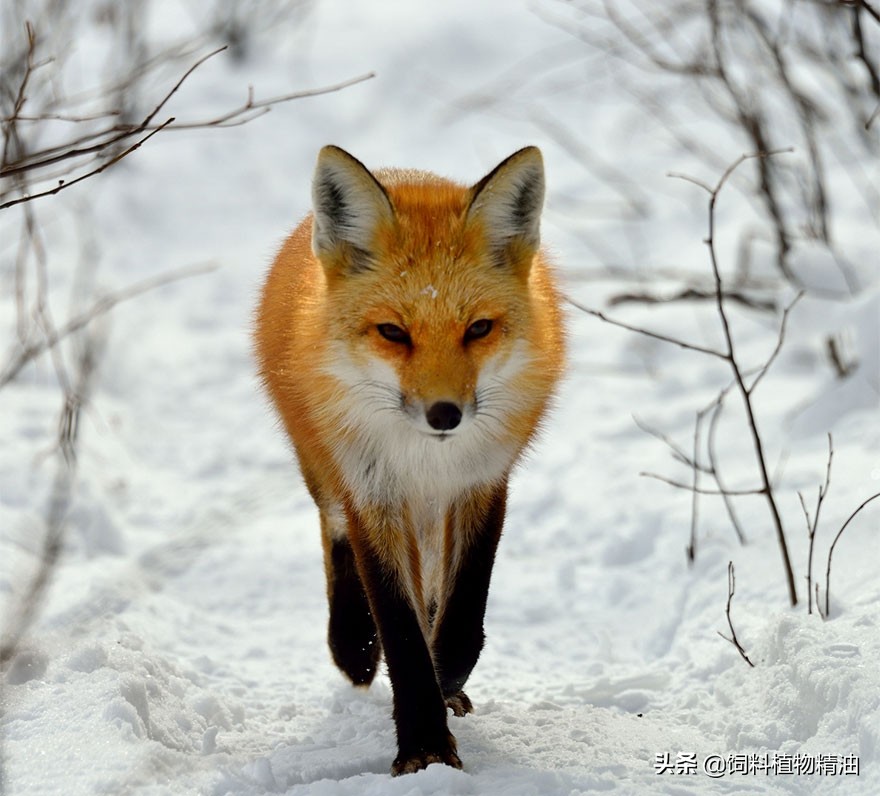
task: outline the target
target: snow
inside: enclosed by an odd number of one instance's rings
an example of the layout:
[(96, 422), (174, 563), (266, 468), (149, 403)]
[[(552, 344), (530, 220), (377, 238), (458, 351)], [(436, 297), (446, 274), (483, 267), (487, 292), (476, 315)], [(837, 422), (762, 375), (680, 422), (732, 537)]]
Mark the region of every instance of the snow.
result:
[[(756, 496), (735, 502), (749, 544), (739, 545), (717, 498), (700, 499), (697, 561), (686, 564), (692, 497), (640, 472), (689, 480), (692, 474), (632, 421), (635, 416), (691, 450), (695, 415), (730, 381), (723, 363), (625, 332), (570, 309), (571, 367), (539, 443), (516, 473), (489, 599), (486, 647), (467, 687), (476, 713), (450, 720), (465, 770), (438, 766), (393, 780), (388, 773), (395, 749), (390, 687), (384, 673), (367, 692), (349, 687), (329, 660), (318, 518), (254, 374), (248, 335), (257, 290), (276, 247), (309, 205), (309, 177), (319, 146), (335, 142), (369, 165), (426, 168), (472, 183), (522, 145), (538, 143), (548, 164), (548, 200), (544, 231), (572, 297), (596, 308), (621, 287), (600, 268), (625, 265), (645, 275), (673, 264), (706, 277), (706, 196), (696, 186), (664, 177), (671, 170), (715, 181), (707, 166), (669, 143), (628, 93), (615, 89), (614, 70), (545, 17), (559, 11), (520, 3), (354, 3), (327, 0), (259, 32), (250, 59), (214, 58), (193, 75), (166, 110), (183, 118), (205, 118), (241, 103), (250, 84), (263, 97), (376, 71), (376, 78), (337, 93), (290, 103), (241, 128), (160, 134), (103, 176), (33, 205), (44, 225), (55, 318), (64, 318), (86, 226), (99, 287), (114, 289), (169, 269), (210, 262), (215, 271), (161, 287), (117, 308), (99, 324), (107, 332), (98, 379), (80, 430), (78, 474), (62, 555), (43, 610), (3, 679), (2, 763), (9, 794), (394, 794), (773, 794), (880, 793), (880, 579), (880, 504), (866, 507), (835, 548), (829, 618), (805, 611), (807, 538), (797, 490), (814, 513), (831, 431), (835, 448), (831, 487), (822, 509), (813, 570), (824, 596), (827, 547), (852, 510), (880, 488), (877, 228), (855, 211), (842, 222), (864, 290), (849, 300), (810, 293), (793, 312), (785, 347), (754, 396), (788, 534), (802, 605), (788, 607), (780, 556), (765, 503)], [(56, 458), (52, 449), (61, 392), (45, 355), (0, 392), (0, 605), (7, 614), (37, 561)], [(616, 317), (708, 345), (719, 345), (720, 333), (711, 305), (612, 308)], [(702, 763), (711, 755), (749, 760), (858, 756), (859, 774), (707, 774)], [(723, 470), (732, 488), (752, 487), (758, 478), (737, 395), (730, 395), (719, 433)], [(762, 362), (776, 344), (776, 319), (734, 309), (734, 332), (748, 366)], [(0, 215), (0, 325), (7, 340), (16, 320), (10, 293), (18, 216)], [(180, 38), (208, 6), (153, 0), (151, 38)], [(733, 260), (738, 226), (754, 222), (733, 184), (719, 202), (720, 256)], [(74, 74), (87, 86), (99, 80), (101, 31), (84, 18)], [(831, 331), (844, 334), (861, 366), (848, 381), (837, 381), (824, 359), (823, 342)], [(826, 252), (806, 249), (801, 263), (810, 286), (843, 290)], [(563, 124), (622, 181), (608, 184), (586, 171), (561, 138)], [(737, 568), (732, 620), (754, 668), (726, 640), (727, 567)], [(663, 753), (685, 770), (687, 753), (700, 761), (695, 773), (655, 773)], [(724, 138), (716, 152), (725, 165), (742, 151)], [(752, 266), (770, 274), (769, 255)]]

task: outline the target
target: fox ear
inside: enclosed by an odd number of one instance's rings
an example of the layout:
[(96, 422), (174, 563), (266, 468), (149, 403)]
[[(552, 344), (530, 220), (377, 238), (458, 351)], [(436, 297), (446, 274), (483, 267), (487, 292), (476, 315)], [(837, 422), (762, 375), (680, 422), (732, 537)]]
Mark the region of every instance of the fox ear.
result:
[(500, 163), (497, 167), (471, 188), (471, 199), (467, 214), (467, 224), (478, 223), (483, 227), (488, 242), (499, 265), (506, 265), (525, 257), (529, 263), (540, 243), (540, 219), (545, 190), (543, 160), (540, 150), (535, 145), (519, 150)]
[(385, 190), (362, 163), (339, 147), (326, 145), (319, 152), (312, 185), (312, 197), (314, 218), (312, 240), (312, 248), (315, 255), (323, 261), (344, 259), (350, 271), (369, 269), (375, 231), (380, 223), (392, 221), (394, 215), (393, 208)]

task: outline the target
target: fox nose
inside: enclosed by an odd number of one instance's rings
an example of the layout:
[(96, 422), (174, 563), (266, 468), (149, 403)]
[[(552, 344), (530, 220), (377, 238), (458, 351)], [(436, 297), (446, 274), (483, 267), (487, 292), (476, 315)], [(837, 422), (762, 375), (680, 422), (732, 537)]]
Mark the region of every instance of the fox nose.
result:
[(429, 407), (426, 413), (426, 418), (430, 426), (434, 429), (440, 431), (445, 431), (453, 429), (457, 427), (461, 421), (462, 415), (461, 411), (455, 403), (441, 401), (435, 403)]

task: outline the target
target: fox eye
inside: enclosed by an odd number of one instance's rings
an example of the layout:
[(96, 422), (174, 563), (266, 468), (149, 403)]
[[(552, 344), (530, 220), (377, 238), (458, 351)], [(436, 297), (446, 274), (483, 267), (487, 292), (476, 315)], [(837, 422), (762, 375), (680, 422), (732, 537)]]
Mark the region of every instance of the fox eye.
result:
[(377, 330), (382, 337), (391, 342), (408, 345), (412, 343), (409, 334), (403, 329), (395, 324), (387, 323), (377, 325)]
[(490, 333), (493, 327), (493, 322), (489, 319), (481, 319), (474, 322), (466, 329), (464, 340), (467, 342), (485, 337)]

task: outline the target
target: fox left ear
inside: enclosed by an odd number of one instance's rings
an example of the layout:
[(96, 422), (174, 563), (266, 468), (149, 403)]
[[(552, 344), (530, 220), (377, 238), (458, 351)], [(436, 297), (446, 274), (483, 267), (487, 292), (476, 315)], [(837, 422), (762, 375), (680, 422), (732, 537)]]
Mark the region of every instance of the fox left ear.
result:
[(330, 145), (320, 149), (312, 184), (313, 216), (312, 250), (326, 268), (343, 266), (348, 273), (369, 269), (371, 263), (373, 238), (380, 225), (393, 221), (394, 212), (386, 191), (369, 170), (359, 161), (341, 148)]
[(497, 167), (471, 188), (471, 199), (467, 214), (467, 224), (476, 223), (482, 225), (490, 247), (499, 265), (506, 265), (526, 259), (529, 264), (540, 243), (540, 221), (545, 189), (543, 159), (540, 151), (535, 145), (519, 150), (500, 163)]

